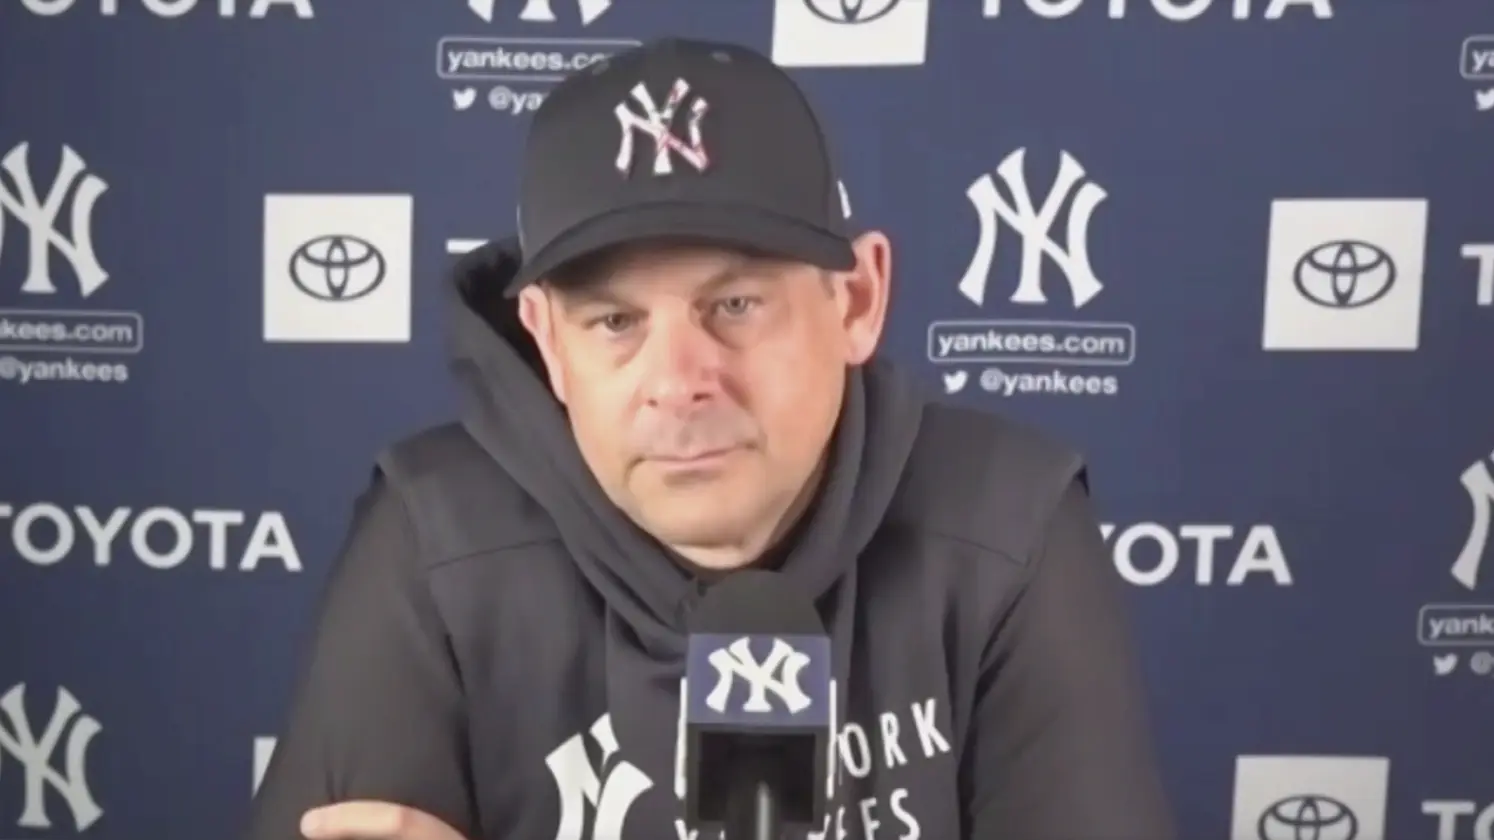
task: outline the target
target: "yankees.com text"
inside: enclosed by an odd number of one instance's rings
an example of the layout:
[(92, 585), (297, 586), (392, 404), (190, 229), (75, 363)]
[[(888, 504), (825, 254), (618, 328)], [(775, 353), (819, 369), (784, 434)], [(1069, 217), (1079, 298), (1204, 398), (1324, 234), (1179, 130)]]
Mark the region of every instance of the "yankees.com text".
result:
[(1420, 640), (1423, 645), (1437, 646), (1494, 645), (1494, 604), (1479, 605), (1473, 604), (1428, 604), (1421, 608), (1418, 619)]
[(438, 75), (445, 80), (465, 81), (557, 82), (569, 74), (603, 60), (621, 50), (637, 45), (636, 41), (612, 40), (585, 40), (573, 39), (566, 42), (569, 49), (557, 51), (554, 40), (452, 36), (441, 39), (438, 45)]
[(928, 357), (933, 362), (996, 363), (1037, 363), (1087, 365), (1129, 365), (1134, 361), (1135, 328), (1129, 324), (1016, 321), (938, 321), (930, 324), (928, 336)]
[(109, 352), (134, 353), (140, 351), (143, 335), (139, 316), (133, 313), (118, 314), (49, 312), (18, 310), (0, 310), (0, 350), (17, 351), (73, 350), (79, 352)]

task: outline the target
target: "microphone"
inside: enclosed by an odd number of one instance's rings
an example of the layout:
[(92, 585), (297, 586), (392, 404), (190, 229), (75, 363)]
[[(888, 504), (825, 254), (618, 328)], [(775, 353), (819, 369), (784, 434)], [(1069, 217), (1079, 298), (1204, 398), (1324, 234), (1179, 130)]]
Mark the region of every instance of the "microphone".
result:
[(743, 570), (730, 574), (709, 588), (690, 617), (685, 678), (685, 809), (687, 826), (703, 832), (721, 830), (724, 840), (780, 840), (788, 826), (819, 830), (831, 792), (836, 706), (830, 643), (812, 600), (781, 574), (759, 570)]

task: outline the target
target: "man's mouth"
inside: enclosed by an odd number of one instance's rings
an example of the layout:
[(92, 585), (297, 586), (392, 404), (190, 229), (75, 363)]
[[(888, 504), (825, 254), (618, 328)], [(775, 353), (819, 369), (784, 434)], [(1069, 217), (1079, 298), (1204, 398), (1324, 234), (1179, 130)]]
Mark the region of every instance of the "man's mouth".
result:
[(648, 458), (658, 463), (671, 466), (696, 464), (717, 459), (735, 452), (739, 447), (734, 446), (709, 449), (657, 455)]

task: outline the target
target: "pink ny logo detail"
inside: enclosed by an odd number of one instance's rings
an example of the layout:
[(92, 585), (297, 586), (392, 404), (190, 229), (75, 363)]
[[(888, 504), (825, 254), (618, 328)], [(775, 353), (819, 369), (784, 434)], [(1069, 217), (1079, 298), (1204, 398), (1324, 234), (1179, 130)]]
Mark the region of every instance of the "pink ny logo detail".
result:
[(619, 103), (614, 110), (622, 133), (616, 163), (617, 170), (626, 177), (631, 173), (635, 154), (634, 133), (642, 133), (654, 141), (654, 150), (652, 171), (655, 176), (673, 174), (672, 155), (676, 155), (702, 173), (709, 166), (709, 156), (702, 141), (701, 122), (709, 107), (707, 101), (697, 95), (689, 106), (686, 130), (688, 143), (673, 133), (672, 128), (677, 111), (689, 93), (689, 84), (682, 79), (676, 79), (662, 108), (658, 107), (641, 81), (631, 90), (631, 96), (642, 109), (641, 115), (629, 109), (627, 102)]

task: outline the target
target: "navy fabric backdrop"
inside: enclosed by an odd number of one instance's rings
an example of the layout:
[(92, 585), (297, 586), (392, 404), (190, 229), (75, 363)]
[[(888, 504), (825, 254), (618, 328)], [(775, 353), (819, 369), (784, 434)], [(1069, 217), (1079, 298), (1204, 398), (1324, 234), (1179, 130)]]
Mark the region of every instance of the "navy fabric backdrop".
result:
[(448, 412), (437, 283), (454, 254), (511, 229), (518, 150), (530, 111), (560, 74), (642, 38), (672, 33), (744, 41), (794, 69), (827, 121), (857, 223), (889, 230), (897, 248), (891, 351), (948, 398), (1034, 420), (1086, 449), (1117, 570), (1131, 585), (1166, 769), (1187, 837), (1484, 840), (1494, 838), (1494, 558), (1484, 563), (1494, 470), (1494, 214), (1494, 6), (1478, 0), (418, 0), (0, 0), (0, 837), (217, 838), (237, 831), (286, 706), (301, 634), (379, 446)]

